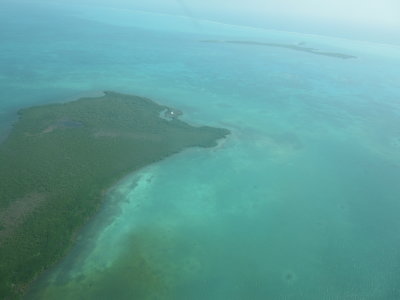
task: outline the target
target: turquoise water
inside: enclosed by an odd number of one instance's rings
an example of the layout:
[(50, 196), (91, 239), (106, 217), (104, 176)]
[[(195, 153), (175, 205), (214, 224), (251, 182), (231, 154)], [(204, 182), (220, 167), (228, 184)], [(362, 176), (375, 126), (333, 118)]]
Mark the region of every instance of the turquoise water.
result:
[[(63, 101), (105, 90), (113, 90), (145, 96), (184, 111), (183, 119), (193, 124), (206, 124), (231, 129), (231, 136), (214, 149), (190, 149), (127, 177), (109, 191), (105, 207), (80, 234), (76, 245), (65, 259), (37, 281), (27, 298), (49, 299), (400, 299), (400, 118), (400, 47), (366, 42), (235, 26), (174, 16), (79, 6), (37, 6), (26, 9), (11, 6), (0, 12), (0, 133), (4, 137), (19, 108), (38, 104)], [(301, 42), (312, 48), (358, 56), (349, 60), (320, 56), (286, 49), (230, 44), (201, 43), (206, 39), (255, 41), (295, 45)]]

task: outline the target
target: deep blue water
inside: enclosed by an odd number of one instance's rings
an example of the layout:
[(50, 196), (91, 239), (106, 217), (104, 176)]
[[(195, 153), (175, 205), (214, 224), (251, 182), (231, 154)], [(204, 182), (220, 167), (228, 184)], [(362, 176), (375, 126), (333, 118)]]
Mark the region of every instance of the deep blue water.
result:
[[(400, 50), (398, 46), (236, 26), (158, 14), (77, 6), (33, 6), (28, 9), (10, 5), (0, 12), (0, 133), (5, 136), (19, 108), (39, 104), (64, 101), (84, 95), (94, 95), (105, 89), (141, 95), (185, 111), (183, 119), (193, 124), (205, 124), (229, 128), (233, 134), (216, 149), (190, 149), (131, 175), (110, 190), (105, 207), (82, 232), (76, 246), (66, 258), (38, 281), (29, 297), (41, 299), (352, 299), (400, 299), (400, 184)], [(303, 42), (308, 47), (358, 56), (347, 60), (278, 48), (218, 43), (201, 43), (205, 39), (259, 41), (294, 45)], [(158, 281), (151, 286), (137, 270), (145, 267)]]

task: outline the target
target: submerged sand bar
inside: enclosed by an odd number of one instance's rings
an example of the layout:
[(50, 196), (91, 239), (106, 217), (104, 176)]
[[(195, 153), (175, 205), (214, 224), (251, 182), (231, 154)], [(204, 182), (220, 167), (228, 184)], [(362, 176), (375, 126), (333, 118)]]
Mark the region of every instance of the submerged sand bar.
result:
[(190, 126), (177, 118), (166, 119), (160, 117), (160, 112), (172, 109), (145, 98), (106, 91), (104, 96), (93, 98), (83, 98), (72, 102), (35, 107), (21, 110), (19, 119), (9, 136), (0, 146), (0, 299), (13, 298), (23, 294), (28, 284), (39, 274), (61, 258), (70, 246), (75, 233), (99, 208), (105, 190), (125, 175), (180, 151), (188, 147), (211, 147), (216, 145), (217, 140), (225, 137), (229, 134), (229, 130), (205, 126), (199, 127)]

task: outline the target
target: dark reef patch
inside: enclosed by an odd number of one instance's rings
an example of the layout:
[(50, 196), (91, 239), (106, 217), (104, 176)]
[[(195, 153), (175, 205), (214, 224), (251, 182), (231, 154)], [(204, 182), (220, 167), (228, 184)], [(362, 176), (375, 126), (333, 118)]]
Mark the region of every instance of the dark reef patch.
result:
[(295, 273), (289, 269), (282, 274), (282, 278), (285, 283), (288, 284), (293, 284), (297, 281), (297, 277)]

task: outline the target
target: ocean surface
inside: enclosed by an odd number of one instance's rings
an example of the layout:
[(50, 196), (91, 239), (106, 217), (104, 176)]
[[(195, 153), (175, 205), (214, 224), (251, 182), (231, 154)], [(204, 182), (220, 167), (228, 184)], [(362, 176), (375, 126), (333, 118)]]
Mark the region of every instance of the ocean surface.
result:
[[(67, 257), (36, 281), (26, 299), (174, 299), (179, 300), (304, 299), (309, 300), (400, 299), (400, 46), (236, 26), (201, 20), (145, 12), (77, 6), (9, 4), (0, 10), (0, 134), (3, 139), (17, 118), (16, 111), (22, 107), (71, 100), (83, 95), (97, 95), (106, 89), (148, 97), (160, 103), (181, 109), (184, 113), (182, 119), (190, 123), (229, 128), (233, 133), (214, 149), (189, 149), (124, 178), (108, 192), (106, 202), (99, 213), (82, 231)], [(232, 40), (295, 45), (354, 56), (350, 60), (287, 49), (253, 44), (207, 43), (203, 40), (226, 41)]]

